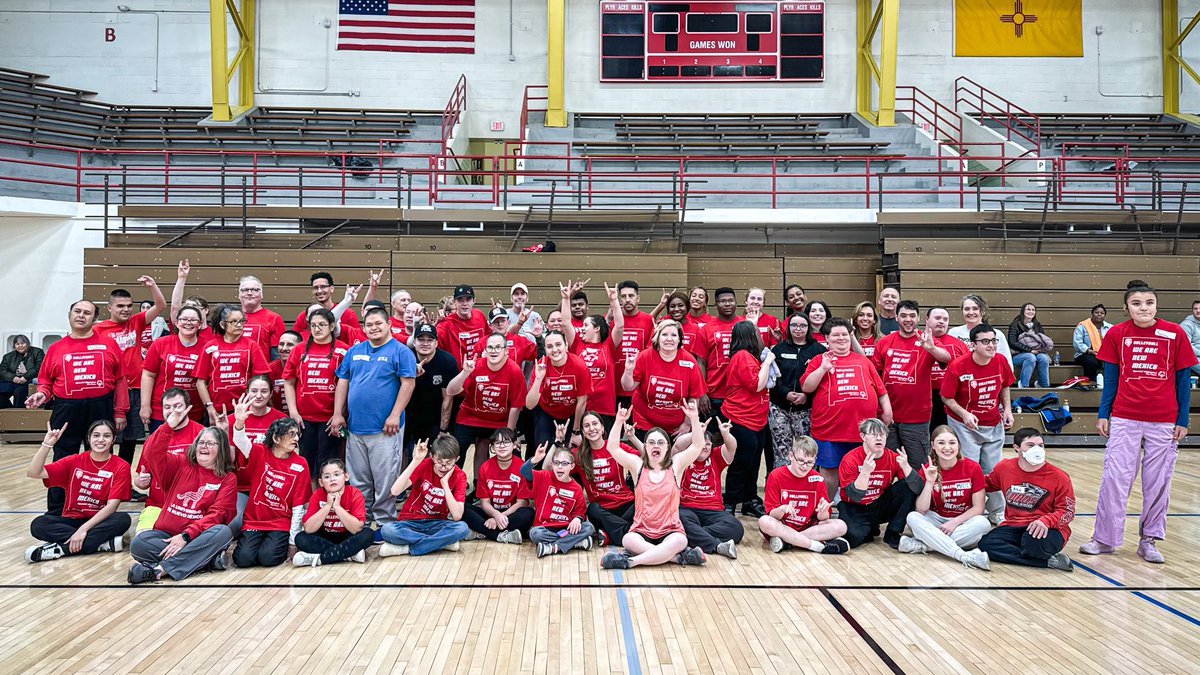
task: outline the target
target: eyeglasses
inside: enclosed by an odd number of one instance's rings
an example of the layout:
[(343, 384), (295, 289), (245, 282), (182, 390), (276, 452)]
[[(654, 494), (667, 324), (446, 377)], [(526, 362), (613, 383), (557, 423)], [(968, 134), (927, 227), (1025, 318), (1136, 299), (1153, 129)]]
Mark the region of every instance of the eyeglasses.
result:
[(244, 293), (261, 293), (263, 289), (259, 288), (239, 288), (239, 292)]
[(183, 324), (195, 324), (200, 323), (200, 319), (195, 317), (179, 317), (176, 319), (176, 323)]
[(552, 463), (553, 466), (563, 467), (567, 467), (571, 466), (575, 463), (570, 460), (553, 460)]
[(506, 346), (499, 346), (487, 345), (484, 349), (484, 351), (493, 352), (500, 352), (504, 350)]
[(216, 447), (220, 444), (216, 441), (208, 440), (200, 440), (196, 442), (197, 447)]
[(807, 330), (809, 327), (809, 325), (805, 323), (800, 323), (798, 324), (794, 323), (789, 325), (789, 328), (793, 330), (802, 330), (800, 329)]
[(309, 326), (311, 330), (323, 330), (331, 328), (331, 324), (322, 322), (320, 323), (310, 323)]
[(223, 322), (231, 325), (244, 325), (247, 321), (244, 319), (227, 319)]
[(999, 341), (998, 338), (993, 338), (991, 339), (983, 339), (973, 340), (974, 343), (987, 346), (988, 345), (997, 345)]
[(797, 459), (799, 458), (793, 460), (800, 466), (813, 466), (815, 463), (815, 458), (811, 459)]
[(492, 443), (492, 446), (498, 448), (515, 446), (515, 442), (506, 440), (497, 440)]
[(456, 465), (456, 460), (449, 460), (441, 461), (435, 460), (434, 465), (439, 468), (446, 469), (450, 469)]

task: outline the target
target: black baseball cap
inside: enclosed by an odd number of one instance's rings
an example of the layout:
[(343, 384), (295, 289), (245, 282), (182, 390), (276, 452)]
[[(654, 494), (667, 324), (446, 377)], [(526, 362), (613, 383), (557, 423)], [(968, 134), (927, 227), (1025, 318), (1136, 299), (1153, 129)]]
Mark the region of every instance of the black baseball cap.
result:
[(378, 300), (373, 299), (364, 303), (364, 309), (368, 309), (373, 307), (377, 307), (386, 310), (387, 308), (383, 302)]
[(434, 326), (427, 323), (421, 323), (416, 329), (414, 333), (414, 339), (426, 336), (430, 337), (436, 340), (437, 336), (436, 330)]
[(461, 297), (468, 297), (475, 298), (474, 288), (469, 285), (464, 284), (456, 286), (453, 293), (453, 298), (457, 299)]
[(500, 317), (508, 318), (508, 311), (501, 307), (493, 307), (488, 314), (488, 322), (490, 323), (496, 319)]

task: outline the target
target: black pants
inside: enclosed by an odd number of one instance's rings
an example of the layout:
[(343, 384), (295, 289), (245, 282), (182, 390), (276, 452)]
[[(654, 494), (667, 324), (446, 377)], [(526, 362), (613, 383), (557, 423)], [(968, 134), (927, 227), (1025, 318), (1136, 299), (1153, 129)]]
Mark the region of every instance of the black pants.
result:
[[(503, 529), (491, 529), (485, 526), (485, 522), (490, 518), (478, 505), (469, 504), (464, 507), (462, 520), (473, 531), (484, 536), (488, 539), (494, 541)], [(527, 534), (534, 520), (534, 509), (530, 507), (522, 507), (507, 516), (509, 520), (507, 530), (518, 530)]]
[(327, 434), (327, 422), (305, 420), (299, 443), (299, 452), (309, 465), (311, 475), (314, 479), (319, 477), (320, 467), (326, 460), (342, 458), (342, 437)]
[(944, 404), (941, 399), (939, 388), (932, 391), (932, 408), (930, 426), (931, 430), (939, 426), (947, 424), (947, 417)]
[(761, 458), (767, 445), (766, 426), (758, 430), (753, 430), (734, 422), (731, 429), (731, 433), (737, 442), (735, 456), (727, 471), (725, 486), (724, 501), (728, 506), (748, 502), (758, 496), (757, 483)]
[(478, 439), (490, 439), (495, 430), (490, 428), (467, 425), (460, 423), (456, 423), (452, 430), (453, 436), (458, 442), (460, 451), (457, 463), (460, 468), (464, 467), (465, 459), (468, 453), (468, 448), (475, 444)]
[(1094, 382), (1102, 368), (1095, 354), (1087, 353), (1082, 353), (1073, 360), (1083, 368), (1086, 377)]
[(333, 532), (322, 530), (312, 534), (301, 532), (297, 533), (295, 540), (297, 548), (301, 551), (320, 555), (322, 564), (329, 564), (339, 562), (347, 559), (372, 545), (374, 533), (371, 528), (365, 526), (356, 534), (352, 534), (347, 531)]
[(978, 545), (979, 550), (986, 552), (991, 560), (1011, 564), (1043, 568), (1047, 567), (1047, 561), (1052, 555), (1061, 551), (1066, 544), (1062, 536), (1056, 529), (1050, 529), (1044, 539), (1037, 539), (1031, 536), (1025, 527), (1013, 526), (999, 526), (984, 535)]
[(279, 565), (286, 560), (289, 542), (289, 531), (273, 531), (243, 530), (238, 540), (238, 544), (234, 551), (233, 560), (236, 566), (243, 568), (258, 566), (271, 567)]
[(634, 502), (632, 501), (614, 510), (608, 510), (596, 503), (589, 503), (587, 510), (587, 516), (594, 526), (606, 534), (610, 543), (614, 545), (621, 545), (624, 536), (632, 525), (634, 514)]
[[(47, 514), (36, 517), (30, 524), (30, 532), (34, 538), (45, 542), (61, 544), (66, 552), (70, 554), (65, 545), (68, 541), (88, 519), (67, 518), (59, 515)], [(113, 514), (90, 529), (85, 538), (80, 554), (95, 554), (100, 545), (124, 534), (128, 530), (131, 523), (130, 514), (118, 512)]]
[[(67, 428), (53, 448), (53, 461), (79, 453), (82, 445), (87, 435), (89, 426), (97, 420), (114, 420), (114, 395), (110, 393), (104, 396), (82, 399), (56, 399), (52, 402), (50, 423), (52, 428), (58, 429), (67, 424)], [(49, 488), (47, 496), (48, 513), (61, 513), (65, 502), (65, 491), (61, 488)]]
[[(555, 424), (569, 422), (571, 418), (562, 419), (553, 417), (539, 406), (532, 411), (533, 426), (532, 435), (532, 443), (527, 446), (531, 452), (544, 442), (553, 443), (556, 437)], [(569, 427), (563, 443), (569, 443), (571, 431)]]
[(690, 546), (698, 546), (706, 553), (715, 553), (718, 544), (730, 540), (740, 542), (744, 535), (744, 528), (737, 518), (723, 510), (709, 510), (693, 509), (681, 507), (679, 513)]
[(140, 389), (130, 388), (128, 392), (130, 408), (126, 414), (126, 429), (116, 438), (119, 442), (118, 455), (123, 460), (132, 465), (137, 446), (145, 436), (145, 431), (140, 416), (140, 408), (141, 404)]
[[(440, 435), (440, 412), (431, 417), (427, 416), (406, 414), (404, 430), (402, 471), (411, 462), (413, 449), (417, 441), (424, 440), (432, 441)], [(455, 427), (451, 426), (451, 431)]]
[(916, 497), (908, 486), (902, 481), (893, 483), (872, 504), (866, 505), (843, 501), (839, 505), (839, 518), (847, 524), (846, 538), (852, 549), (874, 540), (880, 524), (887, 524), (883, 540), (894, 548), (898, 545), (900, 537), (906, 525), (907, 515), (913, 510)]
[(25, 401), (28, 396), (30, 385), (28, 382), (21, 384), (15, 384), (11, 382), (0, 382), (0, 409), (9, 408), (23, 408)]

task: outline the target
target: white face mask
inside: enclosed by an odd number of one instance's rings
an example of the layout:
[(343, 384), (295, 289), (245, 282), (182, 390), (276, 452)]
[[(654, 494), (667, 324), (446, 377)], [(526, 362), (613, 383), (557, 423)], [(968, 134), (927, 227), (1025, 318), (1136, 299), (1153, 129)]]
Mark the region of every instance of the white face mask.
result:
[(1038, 445), (1025, 450), (1022, 455), (1025, 461), (1034, 466), (1041, 466), (1045, 461), (1045, 450), (1044, 446)]

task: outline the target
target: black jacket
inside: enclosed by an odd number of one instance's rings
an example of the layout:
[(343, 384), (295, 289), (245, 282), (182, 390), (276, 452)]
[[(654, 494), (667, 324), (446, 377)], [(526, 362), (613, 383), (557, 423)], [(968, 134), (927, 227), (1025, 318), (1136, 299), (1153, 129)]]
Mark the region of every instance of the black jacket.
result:
[(794, 412), (810, 409), (811, 400), (800, 406), (792, 405), (787, 399), (788, 393), (801, 391), (800, 379), (811, 360), (817, 355), (827, 351), (826, 346), (812, 339), (806, 345), (798, 345), (786, 340), (772, 347), (780, 374), (769, 393), (771, 403), (785, 411)]
[(12, 382), (17, 375), (18, 365), (24, 362), (26, 371), (24, 376), (28, 381), (37, 378), (45, 353), (42, 349), (30, 345), (24, 355), (14, 350), (5, 355), (0, 362), (0, 381), (7, 382)]

